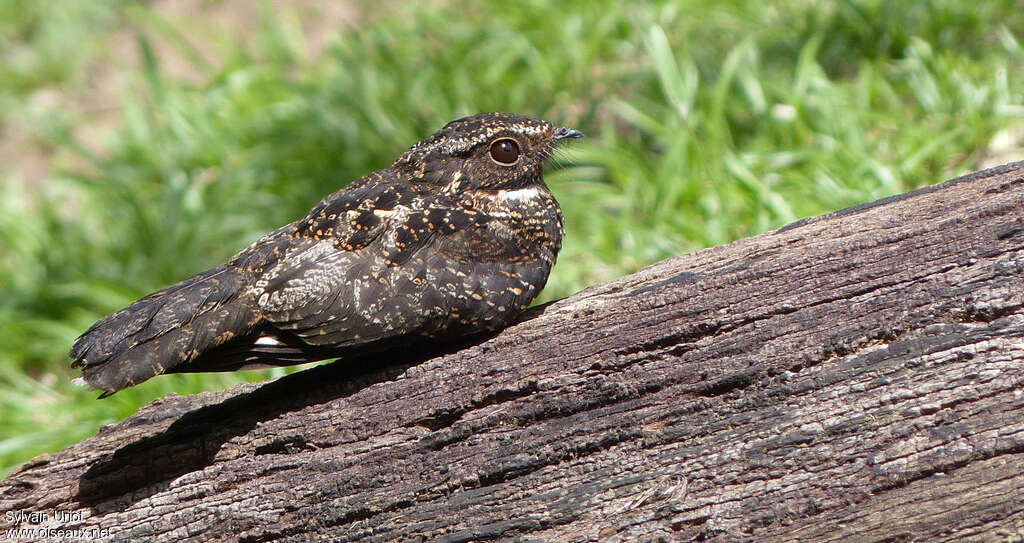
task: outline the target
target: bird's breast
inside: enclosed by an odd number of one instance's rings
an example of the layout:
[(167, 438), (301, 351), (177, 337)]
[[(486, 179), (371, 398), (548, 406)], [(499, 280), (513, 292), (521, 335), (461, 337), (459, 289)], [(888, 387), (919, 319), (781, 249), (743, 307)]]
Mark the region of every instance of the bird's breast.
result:
[(563, 235), (563, 224), (561, 211), (552, 194), (544, 186), (530, 186), (524, 188), (500, 190), (492, 192), (482, 191), (472, 195), (472, 206), (487, 217), (486, 227), (490, 235), (507, 243), (511, 243), (521, 248), (523, 257), (550, 260), (549, 267), (560, 248)]

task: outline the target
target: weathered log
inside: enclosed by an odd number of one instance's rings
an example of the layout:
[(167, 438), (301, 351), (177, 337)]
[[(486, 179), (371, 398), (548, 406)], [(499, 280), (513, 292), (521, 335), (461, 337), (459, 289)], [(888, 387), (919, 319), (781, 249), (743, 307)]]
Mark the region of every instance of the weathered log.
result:
[(831, 541), (1019, 541), (1024, 539), (1024, 163), (1016, 163), (881, 201), (802, 221), (762, 235), (672, 259), (532, 311), (518, 324), (481, 343), (441, 356), (398, 352), (363, 366), (328, 364), (262, 384), (188, 397), (166, 397), (62, 452), (38, 457), (0, 483), (4, 528), (104, 529), (112, 541), (154, 540), (239, 541), (369, 540), (472, 541), (503, 539), (558, 541), (688, 540)]

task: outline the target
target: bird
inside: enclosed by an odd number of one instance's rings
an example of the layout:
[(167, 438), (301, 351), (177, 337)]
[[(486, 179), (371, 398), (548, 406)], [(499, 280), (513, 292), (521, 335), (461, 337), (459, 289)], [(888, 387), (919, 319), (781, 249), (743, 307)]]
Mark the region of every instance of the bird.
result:
[(161, 374), (221, 371), (301, 364), (325, 359), (357, 357), (423, 342), (442, 341), (501, 330), (524, 311), (545, 285), (561, 246), (564, 233), (562, 211), (543, 179), (543, 166), (561, 141), (584, 136), (580, 131), (518, 114), (484, 113), (455, 120), (401, 154), (389, 167), (363, 176), (323, 199), (302, 218), (265, 235), (221, 265), (146, 296), (96, 322), (77, 339), (68, 353), (84, 382), (105, 397)]

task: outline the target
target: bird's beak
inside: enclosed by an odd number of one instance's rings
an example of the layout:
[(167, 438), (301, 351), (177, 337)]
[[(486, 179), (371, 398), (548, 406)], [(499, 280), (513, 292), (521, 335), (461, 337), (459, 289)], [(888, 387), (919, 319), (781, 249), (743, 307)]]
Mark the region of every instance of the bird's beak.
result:
[(556, 141), (568, 138), (580, 138), (585, 135), (580, 131), (568, 128), (563, 126), (555, 130), (554, 134), (554, 138)]

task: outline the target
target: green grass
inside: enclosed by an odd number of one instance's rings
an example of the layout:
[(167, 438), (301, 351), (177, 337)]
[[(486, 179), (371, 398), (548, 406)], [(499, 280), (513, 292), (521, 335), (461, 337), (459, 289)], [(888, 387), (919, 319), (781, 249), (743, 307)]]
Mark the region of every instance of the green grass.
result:
[[(183, 24), (134, 3), (81, 1), (45, 8), (0, 7), (4, 65), (0, 70), (0, 114), (24, 111), (35, 92), (53, 85), (73, 86), (101, 52), (110, 29), (129, 22), (145, 30), (135, 45), (145, 59), (120, 101), (115, 134), (96, 155), (77, 143), (59, 105), (47, 110), (36, 138), (81, 165), (64, 168), (26, 195), (11, 178), (4, 182), (0, 219), (0, 471), (93, 434), (100, 425), (123, 419), (147, 401), (173, 391), (185, 394), (268, 377), (266, 373), (160, 377), (103, 401), (71, 384), (66, 349), (93, 321), (139, 297), (220, 262), (268, 230), (299, 217), (323, 195), (387, 164), (405, 148), (457, 116), (491, 110), (522, 112), (579, 128), (589, 137), (573, 145), (546, 178), (566, 212), (566, 245), (541, 301), (559, 298), (665, 258), (776, 228), (798, 218), (884, 197), (975, 169), (995, 152), (991, 142), (1024, 122), (1024, 13), (1011, 1), (851, 2), (680, 1), (636, 4), (624, 11), (619, 2), (534, 1), (491, 7), (476, 3), (432, 3), (416, 8), (357, 4), (365, 19), (358, 29), (340, 28), (326, 55), (310, 60), (303, 29), (287, 9), (266, 15), (244, 44), (229, 36), (218, 39), (217, 62), (211, 64), (174, 30)], [(174, 44), (207, 81), (199, 85), (170, 76), (152, 45), (156, 39)]]

